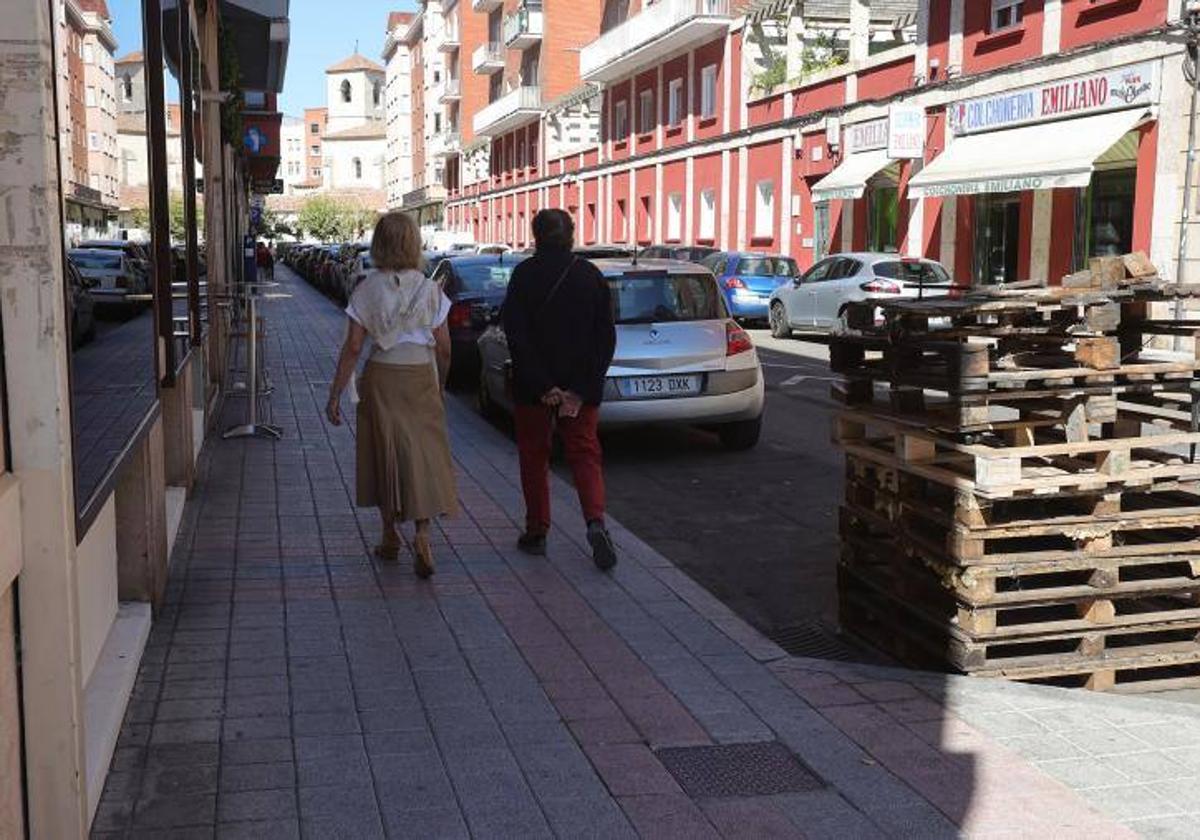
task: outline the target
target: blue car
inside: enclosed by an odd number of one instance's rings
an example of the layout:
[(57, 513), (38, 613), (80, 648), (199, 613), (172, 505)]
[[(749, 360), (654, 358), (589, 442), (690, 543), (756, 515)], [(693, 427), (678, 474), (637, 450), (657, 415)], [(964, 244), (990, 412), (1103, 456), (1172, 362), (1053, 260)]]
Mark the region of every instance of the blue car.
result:
[(760, 252), (719, 252), (704, 259), (702, 264), (712, 271), (725, 298), (729, 312), (734, 318), (742, 320), (767, 320), (772, 292), (781, 285), (790, 282), (801, 274), (798, 264), (792, 258)]

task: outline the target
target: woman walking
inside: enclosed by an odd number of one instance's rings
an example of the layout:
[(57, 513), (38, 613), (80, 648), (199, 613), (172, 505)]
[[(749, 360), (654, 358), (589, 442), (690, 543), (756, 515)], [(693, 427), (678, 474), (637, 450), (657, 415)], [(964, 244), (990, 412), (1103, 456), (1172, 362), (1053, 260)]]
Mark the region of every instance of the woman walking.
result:
[(425, 579), (435, 571), (430, 546), (430, 520), (456, 512), (457, 503), (442, 392), (449, 371), (450, 339), (446, 323), (451, 301), (421, 272), (421, 237), (416, 223), (405, 213), (385, 214), (376, 225), (370, 251), (375, 268), (354, 289), (346, 309), (349, 320), (326, 410), (330, 423), (341, 425), (340, 396), (353, 375), (366, 337), (372, 338), (372, 351), (358, 386), (356, 454), (358, 506), (380, 509), (382, 537), (374, 552), (381, 560), (398, 560), (400, 541), (397, 523), (415, 521), (414, 572)]

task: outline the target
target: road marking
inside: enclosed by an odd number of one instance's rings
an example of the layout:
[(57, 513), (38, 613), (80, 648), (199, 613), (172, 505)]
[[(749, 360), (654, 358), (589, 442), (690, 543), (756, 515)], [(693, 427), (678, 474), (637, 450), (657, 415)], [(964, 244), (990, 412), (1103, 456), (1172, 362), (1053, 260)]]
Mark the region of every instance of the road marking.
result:
[(806, 380), (808, 377), (804, 375), (793, 375), (779, 383), (780, 387), (784, 387), (796, 385)]

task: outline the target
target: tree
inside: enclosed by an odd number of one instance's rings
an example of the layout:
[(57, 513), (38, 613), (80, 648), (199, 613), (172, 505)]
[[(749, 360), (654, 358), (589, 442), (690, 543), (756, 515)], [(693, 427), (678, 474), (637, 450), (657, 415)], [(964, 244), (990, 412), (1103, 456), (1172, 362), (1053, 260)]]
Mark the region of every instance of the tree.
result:
[(324, 195), (317, 195), (308, 199), (300, 209), (297, 220), (298, 227), (309, 235), (321, 241), (328, 242), (343, 238), (349, 227), (350, 214), (355, 211), (342, 202)]
[[(173, 243), (180, 244), (186, 241), (185, 207), (183, 193), (171, 193), (169, 197), (169, 223), (170, 237)], [(204, 228), (204, 214), (203, 205), (197, 195), (196, 210), (196, 227), (198, 232), (202, 232)]]

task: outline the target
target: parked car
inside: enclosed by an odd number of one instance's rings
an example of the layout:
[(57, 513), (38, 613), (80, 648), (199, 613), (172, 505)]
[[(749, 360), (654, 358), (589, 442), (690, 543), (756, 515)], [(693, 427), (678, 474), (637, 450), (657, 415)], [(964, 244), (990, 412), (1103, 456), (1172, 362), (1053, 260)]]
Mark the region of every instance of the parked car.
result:
[(639, 259), (645, 258), (664, 259), (674, 259), (697, 263), (701, 263), (713, 254), (718, 253), (718, 249), (708, 246), (666, 245), (654, 245), (641, 249), (638, 253)]
[(67, 254), (77, 268), (90, 296), (96, 304), (112, 306), (127, 310), (141, 308), (145, 302), (128, 299), (132, 295), (144, 295), (149, 293), (149, 283), (145, 274), (136, 268), (129, 258), (122, 251), (109, 249), (71, 249)]
[(954, 290), (949, 272), (939, 263), (928, 259), (901, 257), (893, 253), (856, 252), (832, 255), (818, 262), (806, 272), (775, 290), (770, 299), (769, 319), (772, 333), (777, 338), (788, 337), (793, 330), (811, 330), (834, 331), (844, 328), (843, 311), (847, 303), (878, 297), (910, 297), (944, 295)]
[(147, 245), (127, 239), (94, 239), (81, 242), (76, 248), (78, 249), (119, 251), (127, 258), (134, 269), (144, 274), (149, 286), (153, 272), (153, 264), (150, 250)]
[(72, 348), (78, 348), (94, 339), (96, 330), (94, 310), (95, 305), (88, 288), (96, 281), (85, 280), (72, 260), (68, 258), (66, 262), (66, 269), (68, 286), (67, 295), (68, 316), (70, 321)]
[(512, 250), (509, 246), (498, 243), (483, 243), (475, 246), (475, 253), (480, 254), (496, 254), (507, 253)]
[(799, 267), (794, 260), (788, 257), (758, 252), (717, 252), (704, 259), (702, 264), (713, 272), (721, 288), (730, 312), (734, 318), (746, 321), (761, 321), (768, 319), (768, 307), (771, 294), (776, 288), (800, 275)]
[(427, 277), (431, 277), (442, 261), (453, 254), (441, 251), (425, 251), (423, 254), (424, 272)]
[(431, 276), (451, 301), (451, 308), (447, 319), (452, 345), (451, 372), (459, 382), (463, 377), (474, 374), (480, 365), (478, 339), (486, 329), (493, 314), (498, 311), (507, 292), (509, 279), (514, 268), (527, 257), (516, 254), (452, 256), (442, 259), (437, 265)]
[[(600, 416), (601, 426), (656, 424), (696, 425), (714, 429), (728, 449), (753, 448), (760, 436), (764, 401), (764, 386), (760, 363), (750, 337), (731, 317), (722, 293), (710, 271), (681, 260), (596, 260), (611, 289), (617, 336), (616, 352), (608, 373)], [(478, 341), (482, 361), (479, 394), (480, 408), (488, 415), (502, 409), (512, 412), (512, 396), (508, 384), (509, 353), (502, 325), (495, 317)]]
[[(602, 259), (619, 259), (631, 257), (633, 253), (633, 249), (623, 245), (596, 244), (592, 245), (577, 246), (573, 252), (581, 257), (591, 260)], [(532, 253), (532, 249), (528, 249), (527, 253)]]

